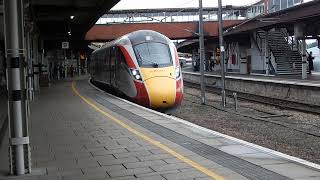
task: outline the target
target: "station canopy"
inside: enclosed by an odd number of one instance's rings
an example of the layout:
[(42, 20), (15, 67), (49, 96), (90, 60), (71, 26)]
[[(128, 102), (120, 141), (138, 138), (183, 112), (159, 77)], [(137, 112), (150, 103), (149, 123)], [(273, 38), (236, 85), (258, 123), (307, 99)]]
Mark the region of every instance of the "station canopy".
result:
[[(54, 42), (60, 42), (64, 40), (69, 41), (83, 41), (86, 33), (95, 23), (100, 17), (111, 9), (120, 0), (28, 0), (23, 0), (25, 8), (25, 20), (30, 27), (35, 24), (36, 30), (40, 36), (42, 40)], [(0, 0), (0, 27), (3, 27), (3, 2), (4, 1)], [(3, 41), (3, 28), (1, 28), (0, 33), (1, 33), (0, 37)]]

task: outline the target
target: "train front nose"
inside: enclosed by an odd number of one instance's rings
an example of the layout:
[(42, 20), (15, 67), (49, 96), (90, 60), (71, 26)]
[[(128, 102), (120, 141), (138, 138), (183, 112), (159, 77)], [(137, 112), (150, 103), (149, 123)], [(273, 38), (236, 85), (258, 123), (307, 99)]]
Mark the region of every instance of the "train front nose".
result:
[(145, 85), (149, 96), (150, 104), (151, 108), (158, 109), (165, 109), (174, 106), (175, 102), (176, 90), (175, 91), (176, 85), (175, 79), (174, 79), (170, 77), (154, 77), (145, 81)]

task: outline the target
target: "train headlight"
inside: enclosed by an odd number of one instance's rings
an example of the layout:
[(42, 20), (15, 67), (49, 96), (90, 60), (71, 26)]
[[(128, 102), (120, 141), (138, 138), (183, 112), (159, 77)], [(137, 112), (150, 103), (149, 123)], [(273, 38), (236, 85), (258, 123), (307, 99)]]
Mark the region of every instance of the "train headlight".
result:
[(177, 67), (175, 70), (175, 76), (177, 80), (181, 75), (180, 67)]
[(137, 74), (136, 76), (135, 74), (135, 78), (138, 80), (141, 80), (141, 76)]
[(133, 76), (136, 80), (142, 80), (141, 76), (139, 71), (135, 69), (131, 69), (131, 72)]
[(134, 69), (132, 71), (133, 76), (136, 76), (138, 73), (138, 71)]

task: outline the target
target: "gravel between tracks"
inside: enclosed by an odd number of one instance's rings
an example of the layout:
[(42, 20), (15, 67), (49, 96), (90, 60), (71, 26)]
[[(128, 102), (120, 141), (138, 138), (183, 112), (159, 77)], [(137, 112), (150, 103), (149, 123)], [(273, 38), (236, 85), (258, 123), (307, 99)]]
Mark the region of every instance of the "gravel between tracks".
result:
[(318, 115), (299, 112), (291, 110), (287, 110), (272, 106), (263, 104), (239, 100), (239, 107), (238, 114), (234, 113), (233, 105), (233, 101), (231, 98), (227, 98), (227, 112), (219, 110), (221, 107), (221, 96), (210, 93), (206, 93), (207, 105), (201, 105), (199, 96), (200, 92), (196, 89), (185, 87), (185, 91), (184, 100), (181, 105), (172, 115), (213, 130), (219, 132), (259, 145), (287, 154), (307, 160), (315, 163), (320, 164), (320, 137), (311, 135), (286, 127), (278, 125), (274, 123), (263, 121), (258, 119), (264, 119), (276, 122), (281, 122), (302, 130), (313, 132), (320, 135), (320, 116)]

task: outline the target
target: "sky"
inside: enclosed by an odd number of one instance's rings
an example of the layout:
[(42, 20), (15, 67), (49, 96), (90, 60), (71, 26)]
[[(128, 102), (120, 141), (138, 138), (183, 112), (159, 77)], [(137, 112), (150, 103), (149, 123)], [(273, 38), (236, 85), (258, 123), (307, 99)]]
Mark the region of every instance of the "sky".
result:
[[(199, 3), (199, 0), (121, 0), (117, 5), (112, 8), (112, 10), (127, 9), (143, 9), (162, 8), (177, 8), (194, 7), (198, 7)], [(259, 1), (260, 0), (243, 0), (245, 1), (237, 0), (222, 0), (222, 4), (225, 5), (231, 5), (238, 6), (249, 5)], [(202, 0), (203, 4), (203, 7), (217, 7), (218, 5), (218, 0)]]

